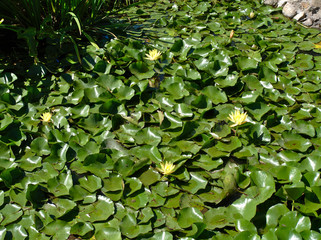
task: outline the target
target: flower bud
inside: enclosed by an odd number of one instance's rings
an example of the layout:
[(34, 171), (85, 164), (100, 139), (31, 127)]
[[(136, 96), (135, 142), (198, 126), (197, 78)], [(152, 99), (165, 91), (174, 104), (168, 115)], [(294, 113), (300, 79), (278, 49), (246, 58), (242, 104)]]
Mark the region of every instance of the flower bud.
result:
[(232, 30), (230, 34), (229, 38), (232, 39), (234, 35), (234, 30)]

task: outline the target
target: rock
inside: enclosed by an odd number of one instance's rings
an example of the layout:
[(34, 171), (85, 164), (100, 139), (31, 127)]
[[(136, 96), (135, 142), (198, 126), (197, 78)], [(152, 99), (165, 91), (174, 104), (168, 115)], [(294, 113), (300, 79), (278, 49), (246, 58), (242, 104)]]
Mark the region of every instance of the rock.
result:
[(309, 27), (312, 26), (313, 23), (311, 19), (310, 18), (302, 22), (302, 24)]
[(295, 7), (291, 4), (289, 3), (285, 3), (287, 4), (283, 7), (282, 11), (283, 15), (287, 17), (292, 18), (296, 15), (297, 11)]
[(298, 12), (298, 14), (294, 16), (294, 19), (298, 21), (302, 19), (306, 16), (304, 12)]
[(277, 4), (278, 0), (264, 0), (264, 4), (269, 5), (275, 6)]
[(308, 27), (318, 28), (321, 29), (321, 0), (263, 0), (264, 4), (280, 7), (283, 7), (282, 11), (283, 15), (292, 19), (299, 21), (304, 25)]
[(277, 4), (277, 7), (282, 7), (289, 1), (287, 0), (279, 0)]

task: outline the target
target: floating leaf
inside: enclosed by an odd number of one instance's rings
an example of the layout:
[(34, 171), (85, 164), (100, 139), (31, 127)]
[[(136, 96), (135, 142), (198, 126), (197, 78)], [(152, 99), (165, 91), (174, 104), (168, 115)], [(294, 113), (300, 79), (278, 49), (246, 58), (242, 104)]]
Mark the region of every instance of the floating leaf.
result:
[(143, 143), (151, 145), (156, 146), (161, 142), (161, 137), (158, 133), (157, 129), (155, 128), (145, 128), (138, 132), (135, 138), (138, 144), (143, 144)]
[(139, 226), (137, 224), (135, 215), (133, 213), (129, 213), (123, 218), (121, 223), (120, 224), (120, 229), (123, 235), (124, 235), (131, 238), (135, 238), (140, 232)]
[(255, 143), (256, 144), (266, 144), (270, 142), (271, 140), (271, 136), (267, 128), (263, 125), (258, 124), (254, 124), (250, 127), (249, 132), (249, 134)]
[(159, 232), (154, 235), (151, 239), (152, 240), (173, 240), (173, 235), (171, 233), (164, 231), (163, 232)]
[(257, 121), (260, 121), (263, 115), (267, 113), (271, 108), (267, 104), (260, 102), (255, 102), (257, 103), (252, 103), (247, 105), (245, 108), (250, 114), (252, 114)]
[(101, 188), (102, 186), (101, 179), (98, 177), (94, 175), (89, 175), (91, 176), (81, 178), (78, 180), (80, 184), (80, 186), (92, 193)]
[(222, 207), (217, 207), (219, 208), (212, 208), (208, 211), (205, 214), (205, 222), (207, 225), (209, 229), (223, 228), (226, 226), (231, 225), (231, 221), (232, 223), (234, 220), (234, 219), (230, 217), (227, 211), (229, 211), (227, 209)]
[(178, 217), (178, 223), (182, 228), (186, 228), (190, 227), (193, 223), (203, 222), (203, 215), (198, 209), (191, 207), (189, 208), (184, 208), (181, 210), (180, 211)]
[(209, 86), (203, 89), (203, 93), (216, 105), (220, 103), (224, 103), (227, 102), (227, 97), (225, 93), (216, 87), (212, 86)]
[(62, 239), (66, 239), (70, 235), (70, 231), (71, 227), (67, 224), (67, 222), (60, 220), (56, 220), (51, 222), (47, 225), (46, 225), (43, 231), (46, 235), (54, 236), (54, 239), (58, 239), (58, 238)]
[(45, 204), (43, 207), (44, 210), (49, 214), (56, 217), (57, 218), (59, 218), (67, 214), (76, 207), (76, 203), (70, 200), (66, 199), (61, 199), (57, 198), (53, 200), (54, 201), (50, 204)]
[(146, 189), (143, 191), (141, 191), (129, 196), (129, 197), (126, 198), (126, 205), (130, 206), (132, 208), (137, 209), (135, 210), (142, 208), (146, 207), (146, 206), (150, 199), (150, 191)]
[(240, 141), (237, 137), (231, 137), (229, 142), (225, 143), (221, 141), (218, 142), (215, 146), (218, 150), (228, 152), (230, 152), (242, 146), (241, 142)]
[(312, 144), (311, 143), (308, 139), (304, 138), (298, 134), (290, 132), (283, 132), (282, 134), (282, 138), (280, 141), (281, 147), (282, 145), (285, 149), (292, 150), (297, 150), (301, 152), (305, 152)]
[(139, 61), (140, 62), (135, 62), (130, 65), (129, 68), (129, 69), (131, 72), (133, 74), (140, 80), (148, 78), (151, 78), (155, 73), (154, 71), (149, 69), (147, 64), (143, 62)]
[(0, 223), (4, 226), (11, 223), (15, 221), (20, 217), (24, 214), (23, 213), (21, 207), (15, 204), (8, 204), (4, 206), (4, 208), (0, 211), (1, 215), (2, 213), (3, 221)]
[(257, 204), (255, 200), (247, 198), (242, 198), (237, 200), (229, 207), (236, 218), (243, 218), (247, 220), (251, 220), (254, 216), (256, 212), (256, 208)]
[(94, 230), (93, 226), (90, 223), (86, 222), (79, 222), (77, 223), (71, 227), (70, 233), (73, 234), (74, 234), (78, 235), (83, 236), (90, 232)]
[(301, 215), (294, 211), (292, 211), (284, 214), (280, 220), (279, 224), (284, 227), (286, 227), (290, 229), (295, 229), (295, 231), (299, 233), (306, 230), (310, 230), (311, 227), (311, 223), (309, 218)]
[(43, 137), (39, 137), (32, 141), (31, 145), (31, 150), (35, 152), (36, 153), (41, 156), (44, 155), (49, 155), (51, 151), (51, 150), (48, 144), (48, 140), (45, 138)]
[(190, 173), (191, 179), (189, 180), (189, 184), (184, 189), (191, 192), (191, 193), (195, 194), (198, 190), (202, 189), (206, 189), (205, 188), (207, 184), (207, 180), (203, 178), (200, 174), (196, 173)]
[(120, 233), (117, 229), (109, 227), (106, 227), (106, 228), (99, 230), (95, 235), (96, 239), (106, 239), (121, 240), (121, 231)]
[(256, 69), (258, 65), (258, 61), (254, 59), (247, 57), (241, 57), (239, 58), (238, 59), (238, 66), (241, 70), (245, 71), (249, 70)]
[(95, 222), (97, 221), (101, 221), (105, 220), (114, 213), (114, 205), (112, 201), (108, 198), (103, 196), (98, 196), (98, 200), (92, 204), (83, 206), (80, 206), (79, 213), (80, 218), (85, 221)]

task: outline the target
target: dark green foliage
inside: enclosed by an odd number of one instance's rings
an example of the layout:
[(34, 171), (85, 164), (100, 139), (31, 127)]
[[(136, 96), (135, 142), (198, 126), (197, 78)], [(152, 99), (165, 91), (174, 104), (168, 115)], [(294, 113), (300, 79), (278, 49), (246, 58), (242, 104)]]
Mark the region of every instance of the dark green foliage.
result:
[[(98, 47), (93, 38), (88, 32), (98, 34), (101, 24), (108, 25), (112, 25), (108, 16), (115, 7), (122, 7), (130, 4), (130, 1), (123, 2), (115, 0), (110, 1), (102, 0), (69, 0), (65, 1), (55, 0), (20, 0), (16, 1), (6, 0), (0, 1), (0, 20), (3, 19), (3, 23), (0, 26), (0, 34), (7, 32), (2, 29), (14, 31), (19, 39), (24, 39), (29, 49), (29, 56), (37, 59), (40, 46), (43, 41), (46, 44), (55, 44), (65, 42), (71, 42), (74, 46), (79, 61), (80, 59), (78, 41), (74, 38), (79, 38), (81, 35), (90, 42), (93, 46)], [(105, 26), (104, 28), (105, 34), (109, 32)], [(9, 41), (2, 44), (9, 44)]]

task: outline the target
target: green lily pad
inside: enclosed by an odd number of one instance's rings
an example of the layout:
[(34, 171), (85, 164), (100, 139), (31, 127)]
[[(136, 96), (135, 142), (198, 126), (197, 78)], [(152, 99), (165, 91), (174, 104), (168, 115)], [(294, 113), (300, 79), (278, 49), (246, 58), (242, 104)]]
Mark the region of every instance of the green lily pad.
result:
[(176, 82), (169, 84), (166, 89), (171, 95), (173, 99), (180, 99), (184, 97), (189, 95), (189, 93), (185, 88), (184, 84), (180, 82)]
[(279, 223), (280, 218), (286, 213), (290, 211), (289, 210), (284, 204), (276, 204), (268, 209), (266, 216), (266, 223), (268, 227), (274, 229)]
[(73, 234), (74, 234), (78, 235), (83, 236), (90, 232), (94, 230), (94, 227), (88, 222), (79, 222), (77, 223), (71, 227), (70, 233)]
[(212, 103), (216, 105), (220, 103), (224, 103), (228, 100), (226, 95), (224, 91), (222, 91), (216, 87), (214, 86), (209, 86), (205, 88), (204, 88), (202, 92), (212, 101)]
[(153, 146), (157, 146), (161, 141), (161, 137), (158, 132), (156, 128), (144, 128), (136, 134), (135, 138), (138, 144), (148, 144)]
[(207, 180), (200, 175), (201, 174), (195, 173), (190, 173), (191, 179), (189, 180), (188, 185), (183, 188), (188, 191), (189, 191), (194, 194), (199, 190), (201, 189), (205, 189), (205, 188), (207, 184)]
[(301, 197), (305, 190), (305, 187), (303, 183), (298, 181), (291, 185), (284, 185), (284, 189), (286, 193), (290, 199), (296, 200)]
[(164, 118), (161, 124), (161, 129), (175, 129), (181, 127), (182, 127), (182, 121), (177, 117), (167, 112), (164, 113)]
[(2, 214), (3, 220), (1, 223), (4, 227), (5, 226), (15, 221), (20, 217), (24, 214), (23, 213), (21, 207), (16, 204), (8, 204), (4, 206), (4, 207), (0, 212)]
[(7, 226), (6, 230), (12, 234), (12, 238), (19, 240), (23, 240), (27, 238), (28, 236), (28, 234), (25, 228), (22, 226), (18, 224), (12, 224), (8, 226)]
[(182, 228), (186, 228), (190, 227), (193, 223), (203, 222), (204, 217), (203, 216), (203, 215), (198, 209), (191, 207), (187, 208), (184, 208), (180, 210), (177, 221), (178, 221), (178, 223)]
[(83, 66), (85, 70), (89, 71), (93, 70), (97, 62), (98, 62), (102, 59), (99, 56), (91, 54), (91, 55), (89, 54), (85, 56), (82, 60), (82, 66)]
[(238, 66), (241, 70), (245, 71), (249, 70), (256, 69), (258, 65), (258, 61), (252, 58), (246, 57), (239, 57), (238, 60)]
[(315, 129), (312, 124), (310, 124), (307, 122), (303, 120), (298, 120), (292, 123), (294, 124), (293, 128), (298, 131), (297, 132), (301, 134), (305, 134), (311, 137), (314, 137), (315, 135)]
[(100, 230), (95, 234), (96, 239), (106, 239), (121, 240), (121, 232), (114, 228), (108, 227), (105, 228)]
[(123, 218), (121, 223), (120, 224), (120, 229), (122, 234), (128, 237), (133, 238), (137, 237), (139, 235), (140, 231), (139, 227), (137, 224), (136, 218), (134, 214), (133, 213), (129, 213)]
[(30, 146), (32, 151), (33, 151), (37, 154), (41, 156), (44, 155), (49, 155), (51, 152), (51, 150), (48, 144), (48, 140), (46, 138), (42, 137), (39, 137), (32, 141), (32, 142)]
[(17, 183), (23, 178), (23, 171), (19, 168), (8, 168), (10, 169), (5, 169), (5, 170), (1, 172), (0, 176), (5, 185), (8, 187)]
[(256, 202), (255, 200), (247, 198), (243, 198), (236, 200), (230, 207), (231, 214), (233, 214), (235, 218), (243, 218), (247, 220), (250, 220), (255, 216), (257, 203)]
[(125, 182), (127, 186), (129, 189), (127, 191), (127, 195), (130, 195), (135, 192), (141, 189), (142, 185), (142, 183), (139, 179), (135, 178), (127, 178)]
[(156, 73), (154, 71), (149, 69), (147, 64), (143, 62), (140, 61), (132, 63), (129, 67), (129, 69), (133, 75), (134, 74), (139, 80), (150, 78), (154, 76), (153, 75)]
[(188, 105), (183, 103), (180, 103), (176, 105), (175, 104), (174, 108), (177, 113), (180, 116), (178, 117), (185, 118), (189, 118), (194, 116), (192, 115), (194, 115), (192, 111)]
[(277, 176), (279, 179), (286, 180), (293, 182), (297, 182), (300, 181), (302, 176), (301, 173), (298, 168), (287, 166), (282, 166), (278, 167), (276, 171), (277, 171)]
[(150, 239), (153, 240), (173, 240), (173, 235), (170, 233), (166, 231), (162, 231), (164, 232), (159, 232), (154, 234), (154, 236)]
[(130, 207), (135, 209), (138, 210), (138, 209), (146, 207), (147, 204), (150, 200), (150, 191), (149, 191), (145, 189), (144, 191), (137, 192), (134, 194), (133, 194), (126, 198), (126, 205), (130, 206)]
[(108, 178), (109, 179), (103, 179), (103, 185), (104, 185), (102, 190), (106, 192), (113, 191), (118, 191), (123, 190), (124, 186), (123, 180), (120, 175), (116, 174), (110, 174)]
[(285, 150), (278, 153), (278, 157), (280, 160), (281, 161), (286, 163), (295, 162), (299, 162), (302, 158), (304, 155), (301, 154), (294, 151), (286, 150)]
[(206, 221), (204, 221), (209, 229), (223, 228), (232, 224), (233, 221), (234, 223), (234, 219), (230, 217), (230, 216), (227, 209), (223, 207), (220, 207), (216, 208), (212, 208), (204, 214), (205, 220)]
[(81, 178), (78, 180), (80, 184), (80, 186), (87, 190), (88, 191), (92, 193), (101, 188), (102, 187), (102, 183), (100, 178), (94, 175), (89, 175), (91, 176)]
[(301, 164), (301, 168), (306, 170), (309, 171), (319, 171), (317, 170), (321, 169), (321, 156), (319, 155), (309, 155), (311, 156), (306, 156), (308, 157), (304, 159)]
[(219, 141), (215, 146), (218, 150), (226, 152), (230, 152), (242, 146), (242, 144), (240, 140), (238, 140), (240, 139), (236, 137), (232, 137), (231, 136), (230, 141), (229, 141), (225, 143), (226, 142)]
[(69, 237), (71, 228), (67, 223), (67, 222), (60, 220), (57, 220), (53, 221), (44, 227), (43, 232), (47, 235), (53, 236), (53, 239), (66, 239)]
[(314, 66), (314, 64), (312, 58), (313, 58), (312, 55), (301, 54), (297, 54), (296, 57), (296, 61), (293, 65), (299, 72), (309, 70), (313, 68)]
[(59, 218), (70, 212), (75, 206), (76, 208), (76, 203), (70, 200), (66, 199), (61, 199), (57, 198), (53, 200), (54, 201), (50, 204), (45, 204), (43, 207), (44, 210), (51, 215), (57, 217), (55, 218)]
[(270, 142), (271, 140), (271, 136), (267, 128), (263, 125), (258, 124), (254, 124), (250, 127), (249, 131), (249, 135), (253, 140), (255, 143), (256, 144), (266, 144)]
[(193, 69), (188, 69), (187, 72), (187, 78), (193, 80), (199, 80), (201, 79), (201, 75), (197, 70)]
[(291, 150), (297, 150), (301, 152), (305, 152), (311, 145), (312, 147), (312, 143), (307, 139), (298, 134), (290, 132), (283, 132), (282, 135), (282, 139), (279, 140), (280, 145), (286, 149)]
[(264, 114), (265, 114), (272, 108), (266, 104), (262, 102), (255, 102), (257, 103), (252, 103), (247, 105), (245, 108), (257, 121), (260, 121)]
[(301, 215), (294, 211), (292, 211), (284, 214), (280, 220), (279, 224), (282, 226), (290, 228), (290, 229), (294, 229), (299, 233), (306, 230), (310, 230), (311, 226), (311, 223), (309, 218)]
[(114, 212), (114, 203), (108, 198), (100, 195), (99, 197), (98, 195), (98, 200), (92, 204), (88, 205), (84, 205), (79, 207), (79, 217), (84, 221), (88, 221), (92, 222), (101, 221), (108, 219)]
[(155, 170), (150, 168), (151, 169), (149, 169), (141, 174), (139, 177), (140, 181), (146, 186), (148, 186), (154, 184), (154, 183), (159, 181), (160, 180), (160, 176), (159, 172)]
[(205, 169), (206, 171), (210, 171), (214, 169), (223, 164), (223, 160), (221, 158), (215, 159), (214, 159), (209, 156), (205, 155), (201, 155), (201, 156), (197, 161), (193, 162), (193, 166), (194, 165), (201, 168)]
[(66, 172), (68, 173), (62, 173), (58, 176), (50, 179), (48, 181), (48, 190), (56, 196), (68, 195), (70, 189), (73, 185), (72, 177), (70, 171)]

